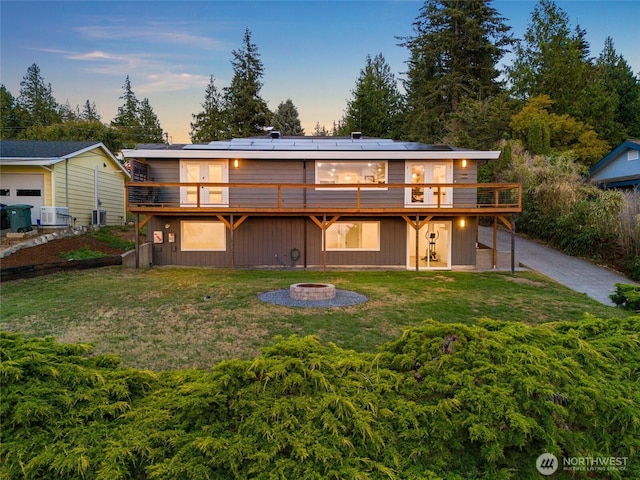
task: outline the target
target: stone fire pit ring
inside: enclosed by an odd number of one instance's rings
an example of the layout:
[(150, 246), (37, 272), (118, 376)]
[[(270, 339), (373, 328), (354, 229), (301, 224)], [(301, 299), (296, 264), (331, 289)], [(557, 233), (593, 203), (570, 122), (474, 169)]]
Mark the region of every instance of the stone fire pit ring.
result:
[(330, 300), (336, 298), (336, 289), (333, 284), (323, 283), (298, 283), (290, 286), (290, 297), (295, 300), (319, 301), (324, 300)]
[(346, 290), (336, 289), (333, 284), (305, 282), (291, 285), (288, 289), (281, 289), (259, 294), (258, 299), (264, 302), (282, 306), (293, 307), (330, 308), (350, 306), (366, 302), (369, 299), (364, 295), (354, 292)]

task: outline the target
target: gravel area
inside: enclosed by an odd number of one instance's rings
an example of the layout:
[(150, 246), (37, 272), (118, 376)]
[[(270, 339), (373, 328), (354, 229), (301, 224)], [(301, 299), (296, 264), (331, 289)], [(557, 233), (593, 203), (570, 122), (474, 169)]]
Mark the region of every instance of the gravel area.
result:
[(369, 299), (365, 296), (351, 291), (336, 289), (336, 294), (335, 298), (328, 300), (311, 301), (307, 300), (295, 300), (290, 297), (289, 289), (283, 289), (268, 292), (258, 295), (259, 300), (269, 303), (283, 306), (309, 308), (326, 308), (350, 306), (365, 302)]

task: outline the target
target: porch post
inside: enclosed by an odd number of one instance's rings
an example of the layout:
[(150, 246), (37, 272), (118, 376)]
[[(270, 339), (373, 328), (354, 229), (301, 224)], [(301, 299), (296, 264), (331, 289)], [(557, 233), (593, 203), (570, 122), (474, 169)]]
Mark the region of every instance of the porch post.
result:
[(493, 268), (494, 270), (497, 266), (497, 216), (494, 216), (493, 231), (493, 254), (492, 258)]
[(511, 271), (512, 275), (515, 274), (515, 221), (514, 216), (515, 215), (511, 214)]
[(135, 268), (138, 269), (139, 267), (139, 256), (140, 252), (139, 235), (139, 213), (136, 213), (135, 218), (134, 224), (135, 234)]
[(416, 264), (415, 266), (416, 272), (419, 272), (419, 233), (420, 227), (419, 214), (416, 214), (415, 227), (416, 236), (415, 241), (416, 245), (415, 247), (416, 261), (415, 259)]
[(234, 232), (235, 228), (234, 221), (234, 215), (230, 213), (230, 235), (231, 247), (230, 245), (231, 251), (231, 267), (235, 269), (235, 263)]
[(322, 228), (323, 250), (323, 272), (326, 272), (326, 213), (323, 214)]

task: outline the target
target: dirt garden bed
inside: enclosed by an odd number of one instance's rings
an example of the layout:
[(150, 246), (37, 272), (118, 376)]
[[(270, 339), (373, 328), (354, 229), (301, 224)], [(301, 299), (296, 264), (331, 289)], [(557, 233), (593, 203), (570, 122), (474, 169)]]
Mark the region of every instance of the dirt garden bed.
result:
[[(38, 245), (23, 247), (12, 253), (0, 259), (0, 268), (3, 272), (2, 279), (8, 279), (5, 273), (10, 270), (14, 270), (19, 267), (38, 267), (29, 269), (23, 268), (21, 271), (48, 270), (42, 266), (48, 265), (52, 266), (59, 265), (60, 271), (66, 262), (69, 267), (81, 265), (77, 262), (85, 262), (88, 266), (92, 262), (85, 260), (79, 260), (67, 262), (62, 255), (81, 250), (87, 250), (101, 253), (105, 257), (93, 259), (96, 267), (105, 264), (115, 264), (119, 262), (107, 260), (107, 257), (116, 258), (129, 249), (124, 242), (135, 242), (135, 233), (133, 227), (122, 227), (103, 227), (109, 229), (108, 239), (115, 239), (124, 241), (113, 245), (114, 241), (107, 241), (101, 236), (97, 236), (95, 230), (77, 235), (54, 239)], [(9, 239), (2, 237), (0, 241), (0, 251), (29, 240), (28, 238), (22, 239)]]

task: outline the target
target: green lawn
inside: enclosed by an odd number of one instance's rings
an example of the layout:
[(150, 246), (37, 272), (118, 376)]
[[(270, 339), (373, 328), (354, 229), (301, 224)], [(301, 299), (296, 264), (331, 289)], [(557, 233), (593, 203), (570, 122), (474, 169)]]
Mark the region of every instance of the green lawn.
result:
[[(196, 268), (159, 268), (136, 271), (119, 266), (93, 270), (59, 274), (23, 281), (5, 282), (1, 287), (0, 329), (20, 332), (30, 336), (53, 336), (63, 342), (96, 344), (95, 353), (117, 353), (127, 366), (155, 370), (193, 368), (208, 368), (225, 359), (253, 357), (277, 336), (316, 334), (322, 342), (332, 342), (343, 348), (361, 351), (375, 351), (380, 344), (396, 338), (405, 327), (418, 325), (424, 320), (472, 323), (483, 317), (534, 324), (582, 318), (587, 312), (603, 319), (630, 316), (631, 312), (605, 306), (534, 273), (416, 272), (353, 271), (324, 273), (306, 271), (227, 270)], [(283, 288), (297, 282), (330, 282), (340, 289), (351, 290), (366, 295), (370, 300), (357, 306), (328, 309), (283, 307), (262, 302), (256, 297), (260, 293)]]

